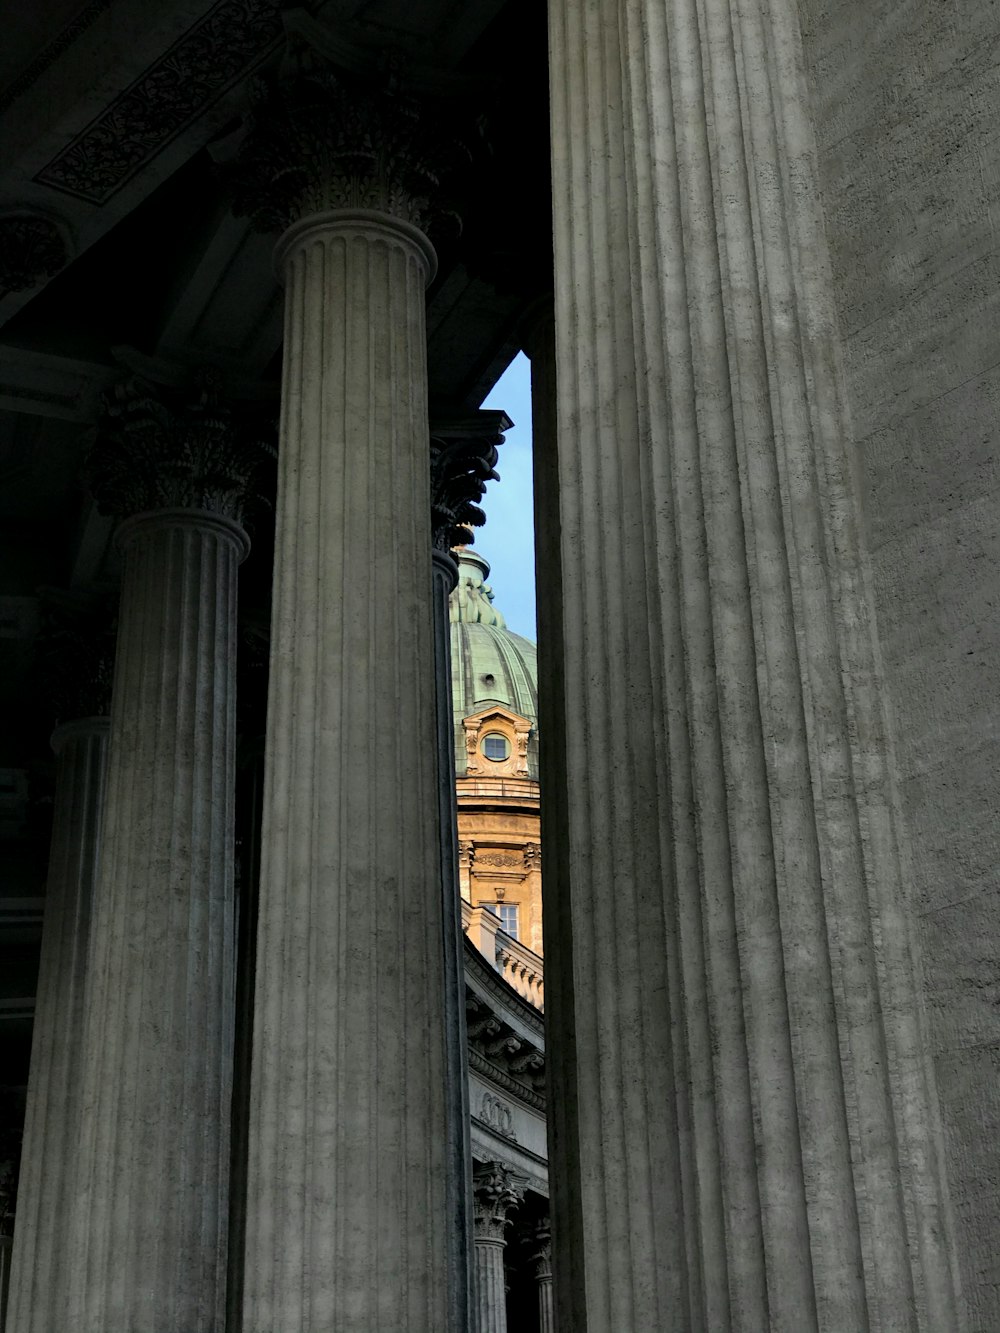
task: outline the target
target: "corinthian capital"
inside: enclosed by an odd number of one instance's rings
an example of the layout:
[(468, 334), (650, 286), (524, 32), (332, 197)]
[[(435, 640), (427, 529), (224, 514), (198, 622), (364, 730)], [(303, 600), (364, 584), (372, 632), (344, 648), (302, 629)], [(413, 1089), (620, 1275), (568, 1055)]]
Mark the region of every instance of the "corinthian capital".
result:
[(507, 1214), (514, 1211), (523, 1199), (527, 1180), (506, 1168), (494, 1160), (478, 1168), (474, 1171), (473, 1188), (475, 1205), (474, 1216), (475, 1236), (477, 1240), (503, 1243), (506, 1229), (511, 1221)]
[(91, 489), (102, 511), (123, 518), (133, 514), (172, 508), (202, 509), (240, 523), (254, 504), (266, 501), (263, 482), (276, 451), (266, 438), (268, 431), (251, 427), (220, 402), (218, 392), (209, 377), (191, 389), (167, 390), (135, 376), (120, 383), (104, 397), (104, 410), (87, 468)]
[(498, 460), (497, 449), (505, 440), (502, 432), (513, 425), (502, 411), (482, 411), (470, 420), (434, 423), (431, 438), (432, 542), (435, 549), (447, 551), (456, 546), (471, 544), (473, 537), (472, 529), (483, 525), (486, 519), (480, 505), (488, 481), (500, 479), (495, 467)]
[(309, 215), (340, 209), (369, 209), (387, 213), (427, 231), (446, 216), (454, 217), (442, 197), (442, 185), (471, 154), (438, 101), (408, 93), (392, 60), (384, 59), (380, 70), (365, 76), (334, 69), (314, 53), (301, 53), (297, 71), (271, 81), (257, 80), (252, 87), (249, 130), (234, 163), (225, 169), (237, 216), (249, 216), (261, 231), (278, 231)]

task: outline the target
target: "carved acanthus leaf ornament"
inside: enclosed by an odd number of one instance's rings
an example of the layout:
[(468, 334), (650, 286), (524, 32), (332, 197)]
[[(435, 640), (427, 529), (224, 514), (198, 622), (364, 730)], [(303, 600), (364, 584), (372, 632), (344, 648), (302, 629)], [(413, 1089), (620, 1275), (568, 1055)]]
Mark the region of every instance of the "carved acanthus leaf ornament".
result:
[(480, 505), (488, 481), (500, 479), (495, 467), (498, 460), (497, 446), (504, 441), (502, 434), (493, 440), (475, 437), (450, 439), (431, 436), (432, 533), (435, 549), (447, 551), (456, 546), (472, 544), (474, 529), (485, 524), (485, 515)]
[(431, 232), (449, 220), (457, 231), (459, 218), (444, 196), (445, 183), (472, 157), (469, 144), (456, 131), (456, 115), (430, 99), (415, 97), (405, 90), (394, 63), (386, 59), (380, 76), (364, 78), (333, 69), (307, 51), (294, 75), (273, 80), (256, 79), (251, 89), (251, 112), (248, 132), (235, 161), (224, 170), (237, 216), (249, 216), (260, 231), (280, 231), (299, 219), (333, 210), (360, 209), (381, 211)]
[(89, 484), (102, 511), (120, 517), (170, 508), (201, 509), (242, 523), (253, 508), (270, 502), (266, 480), (276, 454), (269, 427), (247, 424), (220, 402), (217, 383), (207, 374), (189, 391), (167, 391), (134, 377), (119, 384), (105, 396), (104, 413), (87, 466)]
[(475, 1205), (474, 1221), (476, 1239), (492, 1241), (500, 1243), (504, 1241), (506, 1228), (513, 1220), (507, 1216), (522, 1202), (526, 1180), (493, 1160), (475, 1170), (473, 1182)]

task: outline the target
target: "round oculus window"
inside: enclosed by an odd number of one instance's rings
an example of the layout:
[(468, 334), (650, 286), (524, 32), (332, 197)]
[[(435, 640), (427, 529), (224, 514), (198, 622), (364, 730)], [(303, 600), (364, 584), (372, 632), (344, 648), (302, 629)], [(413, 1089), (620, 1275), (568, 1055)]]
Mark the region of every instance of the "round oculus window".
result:
[(510, 746), (508, 738), (500, 733), (489, 733), (483, 738), (481, 746), (483, 755), (488, 759), (495, 762), (499, 762), (508, 759), (510, 752)]

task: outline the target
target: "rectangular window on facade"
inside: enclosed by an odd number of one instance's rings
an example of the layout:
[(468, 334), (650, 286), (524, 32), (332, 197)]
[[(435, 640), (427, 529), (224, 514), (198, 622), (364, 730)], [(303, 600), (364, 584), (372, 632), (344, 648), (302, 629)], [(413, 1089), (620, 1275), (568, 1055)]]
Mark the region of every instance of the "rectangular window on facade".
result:
[(518, 939), (518, 908), (517, 904), (499, 903), (496, 908), (500, 919), (501, 928), (514, 939)]

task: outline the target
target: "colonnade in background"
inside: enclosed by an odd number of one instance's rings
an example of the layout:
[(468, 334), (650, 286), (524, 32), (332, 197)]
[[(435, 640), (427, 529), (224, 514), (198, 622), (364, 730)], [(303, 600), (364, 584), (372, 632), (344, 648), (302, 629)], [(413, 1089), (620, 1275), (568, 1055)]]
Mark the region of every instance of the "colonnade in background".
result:
[[(721, 7), (701, 0), (551, 0), (555, 314), (541, 307), (522, 335), (532, 360), (535, 427), (552, 1235), (537, 1251), (542, 1329), (959, 1328), (930, 1079), (925, 1063), (868, 591), (847, 454), (849, 439), (793, 0)], [(253, 1043), (249, 1082), (241, 1320), (244, 1333), (340, 1328), (503, 1331), (503, 1242), (520, 1186), (495, 1163), (469, 1189), (456, 922), (454, 847), (443, 818), (444, 744), (433, 651), (449, 569), (439, 556), (433, 581), (424, 294), (436, 262), (428, 236), (436, 184), (434, 126), (416, 103), (380, 85), (373, 69), (365, 79), (323, 73), (277, 83), (259, 105), (233, 176), (237, 207), (278, 231), (285, 327)], [(258, 483), (262, 452), (206, 391), (181, 400), (128, 385), (115, 401), (92, 464), (95, 491), (119, 517), (124, 576), (111, 722), (73, 720), (58, 733), (60, 781), (10, 1312), (11, 1330), (224, 1327), (234, 983), (233, 830), (237, 568), (248, 547), (241, 519)], [(452, 519), (483, 477), (483, 458), (461, 465)], [(343, 136), (361, 106), (370, 140), (363, 158)], [(57, 1086), (72, 1125), (51, 1114)]]

